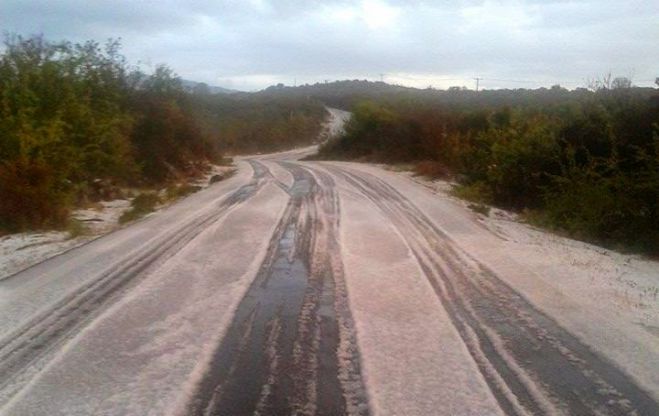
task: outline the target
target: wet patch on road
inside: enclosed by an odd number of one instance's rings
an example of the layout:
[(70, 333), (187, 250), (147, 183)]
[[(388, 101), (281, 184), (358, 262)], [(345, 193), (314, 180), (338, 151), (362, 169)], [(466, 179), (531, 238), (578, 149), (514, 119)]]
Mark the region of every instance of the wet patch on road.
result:
[[(274, 236), (262, 267), (237, 309), (234, 319), (212, 360), (208, 373), (199, 386), (197, 394), (187, 413), (195, 415), (320, 415), (369, 414), (359, 368), (354, 336), (340, 334), (350, 329), (345, 293), (341, 291), (342, 271), (337, 265), (338, 248), (332, 232), (336, 227), (338, 203), (333, 187), (325, 177), (321, 187), (309, 171), (295, 164), (281, 163), (294, 176), (294, 184), (288, 191), (291, 199)], [(256, 172), (262, 166), (259, 162), (250, 161)]]

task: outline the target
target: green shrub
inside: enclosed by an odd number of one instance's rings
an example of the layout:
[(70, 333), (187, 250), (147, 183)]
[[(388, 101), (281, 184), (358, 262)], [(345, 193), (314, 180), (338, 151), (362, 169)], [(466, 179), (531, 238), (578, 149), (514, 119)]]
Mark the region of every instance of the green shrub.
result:
[(168, 187), (166, 191), (166, 196), (167, 200), (175, 200), (186, 196), (199, 191), (202, 187), (188, 184), (183, 184), (181, 185), (176, 185)]
[[(469, 101), (451, 106), (443, 105), (440, 92), (436, 100), (384, 100), (357, 105), (343, 136), (335, 138), (320, 149), (319, 158), (359, 159), (389, 163), (416, 162), (415, 173), (435, 177), (450, 174), (462, 182), (451, 193), (472, 202), (471, 208), (485, 213), (484, 204), (531, 213), (527, 216), (532, 222), (564, 232), (574, 237), (610, 246), (659, 255), (659, 97), (655, 91), (640, 88), (628, 90), (624, 96), (616, 92), (550, 91), (489, 92), (478, 97), (497, 96), (500, 101), (487, 106), (480, 101)], [(503, 105), (506, 100), (517, 102), (516, 106)]]
[(488, 204), (492, 203), (493, 197), (492, 198), (491, 188), (483, 182), (475, 182), (470, 184), (461, 184), (454, 186), (451, 190), (451, 194), (457, 197), (471, 202)]
[(523, 119), (514, 121), (504, 129), (492, 128), (487, 134), (491, 135), (491, 154), (488, 161), (487, 182), (491, 188), (494, 201), (499, 205), (516, 209), (541, 206), (543, 190), (551, 181), (551, 177), (560, 172), (560, 150), (557, 139), (555, 123), (544, 117), (531, 117), (520, 115)]
[(87, 228), (80, 220), (74, 219), (69, 219), (66, 229), (69, 234), (69, 238), (74, 238), (85, 235), (87, 234), (89, 230)]
[(473, 204), (468, 204), (468, 208), (475, 212), (488, 217), (491, 209), (490, 206), (482, 204), (475, 204), (471, 203)]
[(131, 203), (131, 209), (125, 212), (120, 216), (119, 221), (121, 224), (138, 219), (151, 212), (154, 211), (155, 207), (161, 202), (156, 192), (145, 192), (135, 197)]
[(581, 239), (603, 243), (608, 246), (659, 254), (659, 218), (657, 209), (659, 205), (659, 181), (654, 186), (619, 172), (603, 175), (593, 170), (583, 171), (579, 170), (566, 177), (555, 178), (555, 184), (545, 197), (544, 222), (549, 226), (567, 231), (570, 235)]

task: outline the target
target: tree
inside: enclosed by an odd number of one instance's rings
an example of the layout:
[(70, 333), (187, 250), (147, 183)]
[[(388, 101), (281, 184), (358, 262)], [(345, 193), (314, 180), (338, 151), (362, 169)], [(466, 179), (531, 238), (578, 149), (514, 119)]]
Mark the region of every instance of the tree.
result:
[(593, 91), (606, 90), (612, 89), (611, 88), (612, 76), (610, 72), (601, 77), (594, 79), (590, 79), (587, 84), (589, 89)]
[(628, 89), (632, 87), (632, 82), (629, 78), (625, 77), (617, 77), (612, 81), (611, 85), (611, 89), (617, 90), (624, 89)]
[(183, 92), (182, 82), (180, 78), (173, 70), (164, 64), (160, 64), (156, 68), (153, 74), (146, 79), (144, 83), (144, 88), (150, 92), (162, 96), (167, 96), (169, 97), (174, 96)]

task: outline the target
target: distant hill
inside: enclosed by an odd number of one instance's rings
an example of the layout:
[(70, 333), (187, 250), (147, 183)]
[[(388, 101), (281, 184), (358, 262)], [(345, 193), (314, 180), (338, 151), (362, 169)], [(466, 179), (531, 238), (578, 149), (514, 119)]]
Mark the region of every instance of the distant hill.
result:
[(241, 91), (226, 88), (218, 86), (212, 86), (205, 83), (182, 79), (181, 82), (184, 89), (190, 92), (194, 92), (196, 90), (206, 91), (211, 94), (219, 94), (217, 93), (226, 94), (233, 94)]
[[(271, 86), (255, 94), (276, 97), (291, 97), (317, 100), (329, 106), (351, 111), (355, 104), (366, 100), (383, 103), (407, 101), (409, 105), (417, 105), (422, 102), (438, 106), (443, 105), (471, 110), (510, 106), (544, 104), (542, 105), (558, 104), (567, 100), (592, 96), (594, 92), (582, 87), (571, 90), (556, 85), (548, 88), (525, 89), (527, 88), (482, 90), (476, 91), (453, 86), (447, 90), (428, 88), (421, 89), (389, 84), (380, 81), (352, 80), (344, 80), (325, 83), (308, 84), (294, 87), (281, 84)], [(656, 95), (656, 89), (645, 87), (631, 87), (635, 95), (649, 99)]]
[(301, 85), (296, 87), (286, 86), (280, 84), (271, 86), (257, 93), (263, 95), (282, 96), (290, 96), (312, 98), (318, 99), (328, 105), (334, 106), (339, 108), (348, 109), (356, 102), (365, 99), (379, 99), (383, 97), (398, 94), (416, 94), (422, 90), (379, 82), (375, 82), (364, 80), (344, 80), (331, 82)]
[(352, 93), (361, 92), (366, 92), (370, 93), (379, 92), (389, 93), (392, 92), (411, 91), (420, 90), (416, 88), (394, 85), (379, 81), (357, 80), (342, 80), (330, 82), (311, 84), (306, 84), (293, 87), (281, 84), (270, 86), (261, 92), (291, 91), (294, 90), (300, 92), (323, 91), (327, 91), (343, 93), (348, 92)]

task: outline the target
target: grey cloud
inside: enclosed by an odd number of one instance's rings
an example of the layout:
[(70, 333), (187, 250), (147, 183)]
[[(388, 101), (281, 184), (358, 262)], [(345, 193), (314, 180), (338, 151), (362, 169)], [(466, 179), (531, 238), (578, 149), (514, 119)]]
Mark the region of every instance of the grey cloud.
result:
[[(468, 80), (475, 75), (550, 83), (578, 84), (582, 80), (610, 70), (648, 82), (658, 74), (659, 4), (645, 1), (583, 0), (435, 1), (337, 0), (333, 1), (269, 0), (129, 1), (58, 1), (4, 0), (0, 6), (3, 29), (24, 34), (43, 32), (48, 38), (77, 40), (122, 37), (126, 56), (133, 61), (166, 62), (184, 77), (212, 83), (224, 82), (240, 88), (262, 88), (275, 81), (291, 82), (295, 78), (307, 81), (338, 78), (376, 78), (379, 73), (400, 74), (402, 79), (461, 78)], [(514, 84), (492, 86), (521, 86)]]

